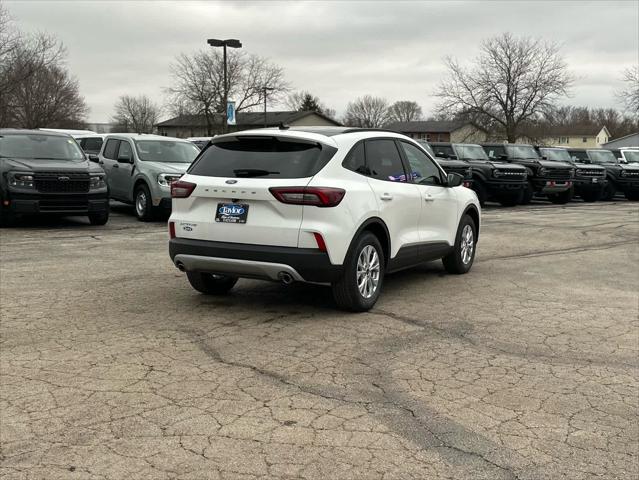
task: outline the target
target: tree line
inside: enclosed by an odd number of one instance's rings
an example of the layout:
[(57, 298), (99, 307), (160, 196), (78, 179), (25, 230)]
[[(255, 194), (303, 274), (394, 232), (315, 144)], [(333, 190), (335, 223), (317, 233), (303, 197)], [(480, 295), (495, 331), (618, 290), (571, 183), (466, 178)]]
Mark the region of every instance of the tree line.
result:
[[(618, 137), (639, 130), (639, 67), (623, 71), (623, 87), (615, 96), (625, 110), (562, 106), (561, 101), (569, 96), (576, 80), (569, 70), (558, 45), (538, 39), (506, 33), (481, 42), (479, 56), (466, 65), (451, 57), (444, 58), (447, 74), (432, 94), (438, 99), (434, 114), (428, 119), (470, 121), (496, 136), (512, 142), (523, 136), (534, 138), (545, 134), (560, 126), (607, 126), (613, 136)], [(27, 128), (49, 127), (78, 128), (87, 120), (88, 108), (79, 90), (79, 84), (66, 67), (66, 50), (60, 41), (48, 34), (26, 34), (16, 27), (0, 4), (0, 125)], [(293, 91), (282, 67), (265, 58), (239, 50), (229, 50), (227, 63), (228, 97), (236, 101), (236, 112), (260, 110), (265, 101), (297, 111), (315, 111), (349, 126), (372, 128), (384, 127), (393, 123), (424, 120), (422, 106), (411, 100), (389, 101), (383, 97), (364, 95), (348, 103), (342, 118), (337, 118), (336, 111), (309, 91)], [(169, 66), (170, 85), (164, 89), (166, 99), (163, 104), (155, 102), (147, 95), (122, 95), (115, 103), (112, 119), (117, 131), (152, 132), (162, 115), (197, 115), (204, 119), (209, 134), (213, 133), (225, 109), (222, 53), (215, 48), (179, 54)]]

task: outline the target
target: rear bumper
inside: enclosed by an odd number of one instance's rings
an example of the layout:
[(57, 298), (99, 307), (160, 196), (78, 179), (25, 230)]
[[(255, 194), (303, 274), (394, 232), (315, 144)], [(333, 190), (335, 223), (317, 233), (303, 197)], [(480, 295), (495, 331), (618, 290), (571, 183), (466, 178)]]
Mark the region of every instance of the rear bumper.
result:
[(181, 263), (182, 268), (188, 271), (197, 271), (224, 274), (247, 278), (253, 278), (269, 280), (278, 280), (279, 273), (284, 272), (289, 273), (295, 280), (300, 281), (323, 283), (331, 283), (339, 279), (342, 273), (342, 265), (332, 265), (327, 254), (316, 249), (271, 246), (174, 238), (169, 241), (169, 255), (176, 266)]
[(3, 208), (17, 214), (54, 214), (77, 215), (86, 215), (90, 213), (102, 213), (109, 210), (109, 203), (106, 191), (104, 193), (88, 194), (44, 194), (34, 193), (24, 194), (11, 192), (8, 198), (3, 200), (10, 202), (8, 205), (3, 205)]

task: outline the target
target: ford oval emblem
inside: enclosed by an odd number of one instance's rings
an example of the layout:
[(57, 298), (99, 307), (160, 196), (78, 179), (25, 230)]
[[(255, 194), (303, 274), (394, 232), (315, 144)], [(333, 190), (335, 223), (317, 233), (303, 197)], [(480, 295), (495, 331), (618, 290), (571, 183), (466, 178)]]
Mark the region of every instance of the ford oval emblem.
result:
[(231, 179), (228, 180), (227, 179), (225, 183), (230, 184), (236, 184), (237, 182), (237, 180)]

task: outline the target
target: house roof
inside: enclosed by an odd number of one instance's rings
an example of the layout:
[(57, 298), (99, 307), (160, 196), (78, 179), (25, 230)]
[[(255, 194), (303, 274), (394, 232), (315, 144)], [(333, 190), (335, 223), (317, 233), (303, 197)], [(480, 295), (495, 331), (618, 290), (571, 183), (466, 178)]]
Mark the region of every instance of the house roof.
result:
[(472, 125), (480, 129), (481, 128), (467, 121), (428, 121), (395, 122), (394, 122), (387, 125), (385, 128), (404, 133), (447, 133), (455, 131), (467, 125)]
[(635, 132), (637, 133), (632, 133), (621, 137), (610, 139), (610, 141), (604, 144), (604, 146), (609, 144), (610, 143), (619, 142), (617, 141), (623, 140), (630, 139), (634, 137), (638, 140), (639, 140), (639, 132)]
[(601, 126), (598, 127), (590, 125), (568, 125), (564, 126), (558, 126), (550, 128), (549, 131), (550, 135), (557, 136), (597, 136), (603, 128), (610, 137), (610, 134), (608, 130), (605, 126), (601, 127)]
[[(288, 124), (311, 115), (317, 115), (339, 127), (340, 123), (320, 113), (312, 111), (271, 111), (266, 113), (266, 123), (270, 126), (278, 125), (281, 123)], [(182, 115), (156, 124), (157, 127), (204, 127), (207, 125), (205, 115)], [(236, 119), (238, 125), (246, 127), (259, 127), (264, 125), (264, 112), (237, 112)], [(221, 124), (223, 121), (223, 114), (217, 113), (214, 116), (214, 124)]]

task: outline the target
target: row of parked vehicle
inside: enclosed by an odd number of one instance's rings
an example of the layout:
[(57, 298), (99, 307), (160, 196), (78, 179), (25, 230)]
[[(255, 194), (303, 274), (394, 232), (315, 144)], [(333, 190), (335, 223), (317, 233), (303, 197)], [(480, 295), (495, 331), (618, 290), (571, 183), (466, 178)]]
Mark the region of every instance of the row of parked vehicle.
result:
[(553, 203), (564, 204), (577, 197), (587, 202), (602, 200), (611, 200), (618, 194), (622, 194), (629, 200), (639, 200), (639, 148), (634, 147), (615, 150), (554, 147), (496, 143), (482, 144), (429, 143), (419, 142), (431, 153), (445, 170), (465, 174), (465, 184), (475, 191), (482, 205), (489, 201), (495, 201), (505, 206), (530, 203), (534, 197), (545, 197)]

